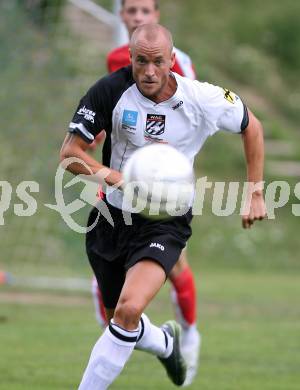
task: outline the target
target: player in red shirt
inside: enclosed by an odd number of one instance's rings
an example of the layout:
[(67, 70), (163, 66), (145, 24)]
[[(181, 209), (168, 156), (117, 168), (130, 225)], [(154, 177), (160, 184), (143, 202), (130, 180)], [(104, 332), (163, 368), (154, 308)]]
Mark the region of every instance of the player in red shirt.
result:
[[(200, 345), (200, 335), (196, 326), (196, 292), (193, 274), (187, 261), (186, 250), (183, 250), (177, 263), (174, 267), (169, 277), (172, 284), (172, 288), (171, 297), (175, 307), (177, 319), (182, 327), (182, 353), (186, 360), (188, 367), (188, 371), (185, 386), (191, 383), (197, 371)], [(159, 14), (158, 1), (154, 0), (122, 0), (121, 17), (126, 26), (130, 37), (138, 26), (149, 23), (158, 23), (159, 19)], [(128, 43), (111, 51), (107, 56), (107, 68), (110, 73), (115, 71), (130, 64), (129, 49)], [(191, 59), (188, 55), (178, 49), (174, 48), (176, 56), (176, 61), (172, 70), (183, 76), (195, 79), (195, 74)], [(105, 311), (101, 295), (96, 279), (93, 279), (93, 295), (96, 311), (96, 317), (101, 326), (106, 326), (106, 322)], [(96, 141), (95, 145), (103, 140), (103, 131)]]
[[(107, 70), (111, 73), (121, 68), (130, 64), (129, 49), (129, 45), (127, 44), (113, 50), (108, 54), (107, 59)], [(178, 49), (174, 47), (173, 49), (176, 54), (176, 59), (174, 67), (173, 66), (172, 71), (189, 78), (194, 79), (196, 78), (195, 72), (190, 58), (187, 54)]]

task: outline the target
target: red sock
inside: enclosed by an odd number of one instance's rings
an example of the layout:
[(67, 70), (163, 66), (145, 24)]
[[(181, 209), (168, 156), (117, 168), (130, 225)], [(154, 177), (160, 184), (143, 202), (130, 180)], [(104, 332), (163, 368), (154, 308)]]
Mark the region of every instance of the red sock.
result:
[(179, 306), (183, 317), (186, 322), (190, 325), (194, 324), (196, 321), (196, 291), (193, 274), (190, 267), (188, 265), (179, 275), (171, 280), (172, 283), (176, 292), (177, 300)]

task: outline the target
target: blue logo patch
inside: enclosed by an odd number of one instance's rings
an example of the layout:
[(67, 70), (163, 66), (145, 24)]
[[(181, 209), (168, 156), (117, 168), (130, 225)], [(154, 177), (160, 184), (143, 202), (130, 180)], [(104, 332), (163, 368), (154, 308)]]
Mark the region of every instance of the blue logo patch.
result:
[(138, 113), (137, 111), (125, 110), (124, 109), (122, 120), (122, 125), (128, 126), (129, 128), (134, 127), (137, 125), (137, 121)]

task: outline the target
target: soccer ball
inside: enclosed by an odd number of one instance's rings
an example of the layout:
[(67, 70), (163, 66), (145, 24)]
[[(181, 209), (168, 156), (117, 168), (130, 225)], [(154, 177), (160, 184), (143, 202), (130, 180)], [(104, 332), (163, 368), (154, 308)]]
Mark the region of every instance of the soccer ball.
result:
[(163, 218), (182, 215), (186, 213), (192, 204), (194, 195), (194, 174), (191, 162), (180, 152), (171, 146), (164, 144), (155, 143), (141, 148), (134, 152), (125, 164), (123, 171), (124, 187), (124, 196), (125, 200), (136, 212), (140, 212), (147, 216)]

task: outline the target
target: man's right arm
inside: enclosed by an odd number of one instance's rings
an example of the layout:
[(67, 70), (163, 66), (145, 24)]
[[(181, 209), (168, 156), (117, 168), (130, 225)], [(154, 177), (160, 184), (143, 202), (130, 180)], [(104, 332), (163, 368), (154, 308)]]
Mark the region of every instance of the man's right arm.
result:
[[(110, 86), (108, 78), (103, 78), (94, 84), (83, 97), (80, 101), (69, 125), (69, 130), (62, 145), (60, 153), (60, 159), (63, 166), (72, 173), (76, 175), (80, 174), (93, 176), (92, 180), (98, 180), (100, 185), (102, 183), (113, 184), (120, 179), (120, 174), (113, 173), (110, 169), (97, 161), (88, 153), (99, 141), (103, 140), (105, 133), (102, 129), (108, 129), (109, 134), (112, 107), (111, 103), (112, 97), (110, 91)], [(77, 159), (79, 161), (73, 161), (69, 158)], [(104, 177), (107, 177), (104, 182)]]
[[(122, 182), (122, 177), (121, 173), (117, 171), (107, 167), (97, 161), (89, 155), (88, 151), (89, 147), (89, 143), (85, 142), (81, 137), (76, 134), (68, 133), (63, 143), (60, 153), (60, 159), (62, 166), (75, 175), (84, 175), (93, 176), (93, 180), (95, 180), (101, 184), (105, 183), (111, 186), (119, 184)], [(66, 159), (75, 158), (80, 161), (78, 161), (71, 163)]]

